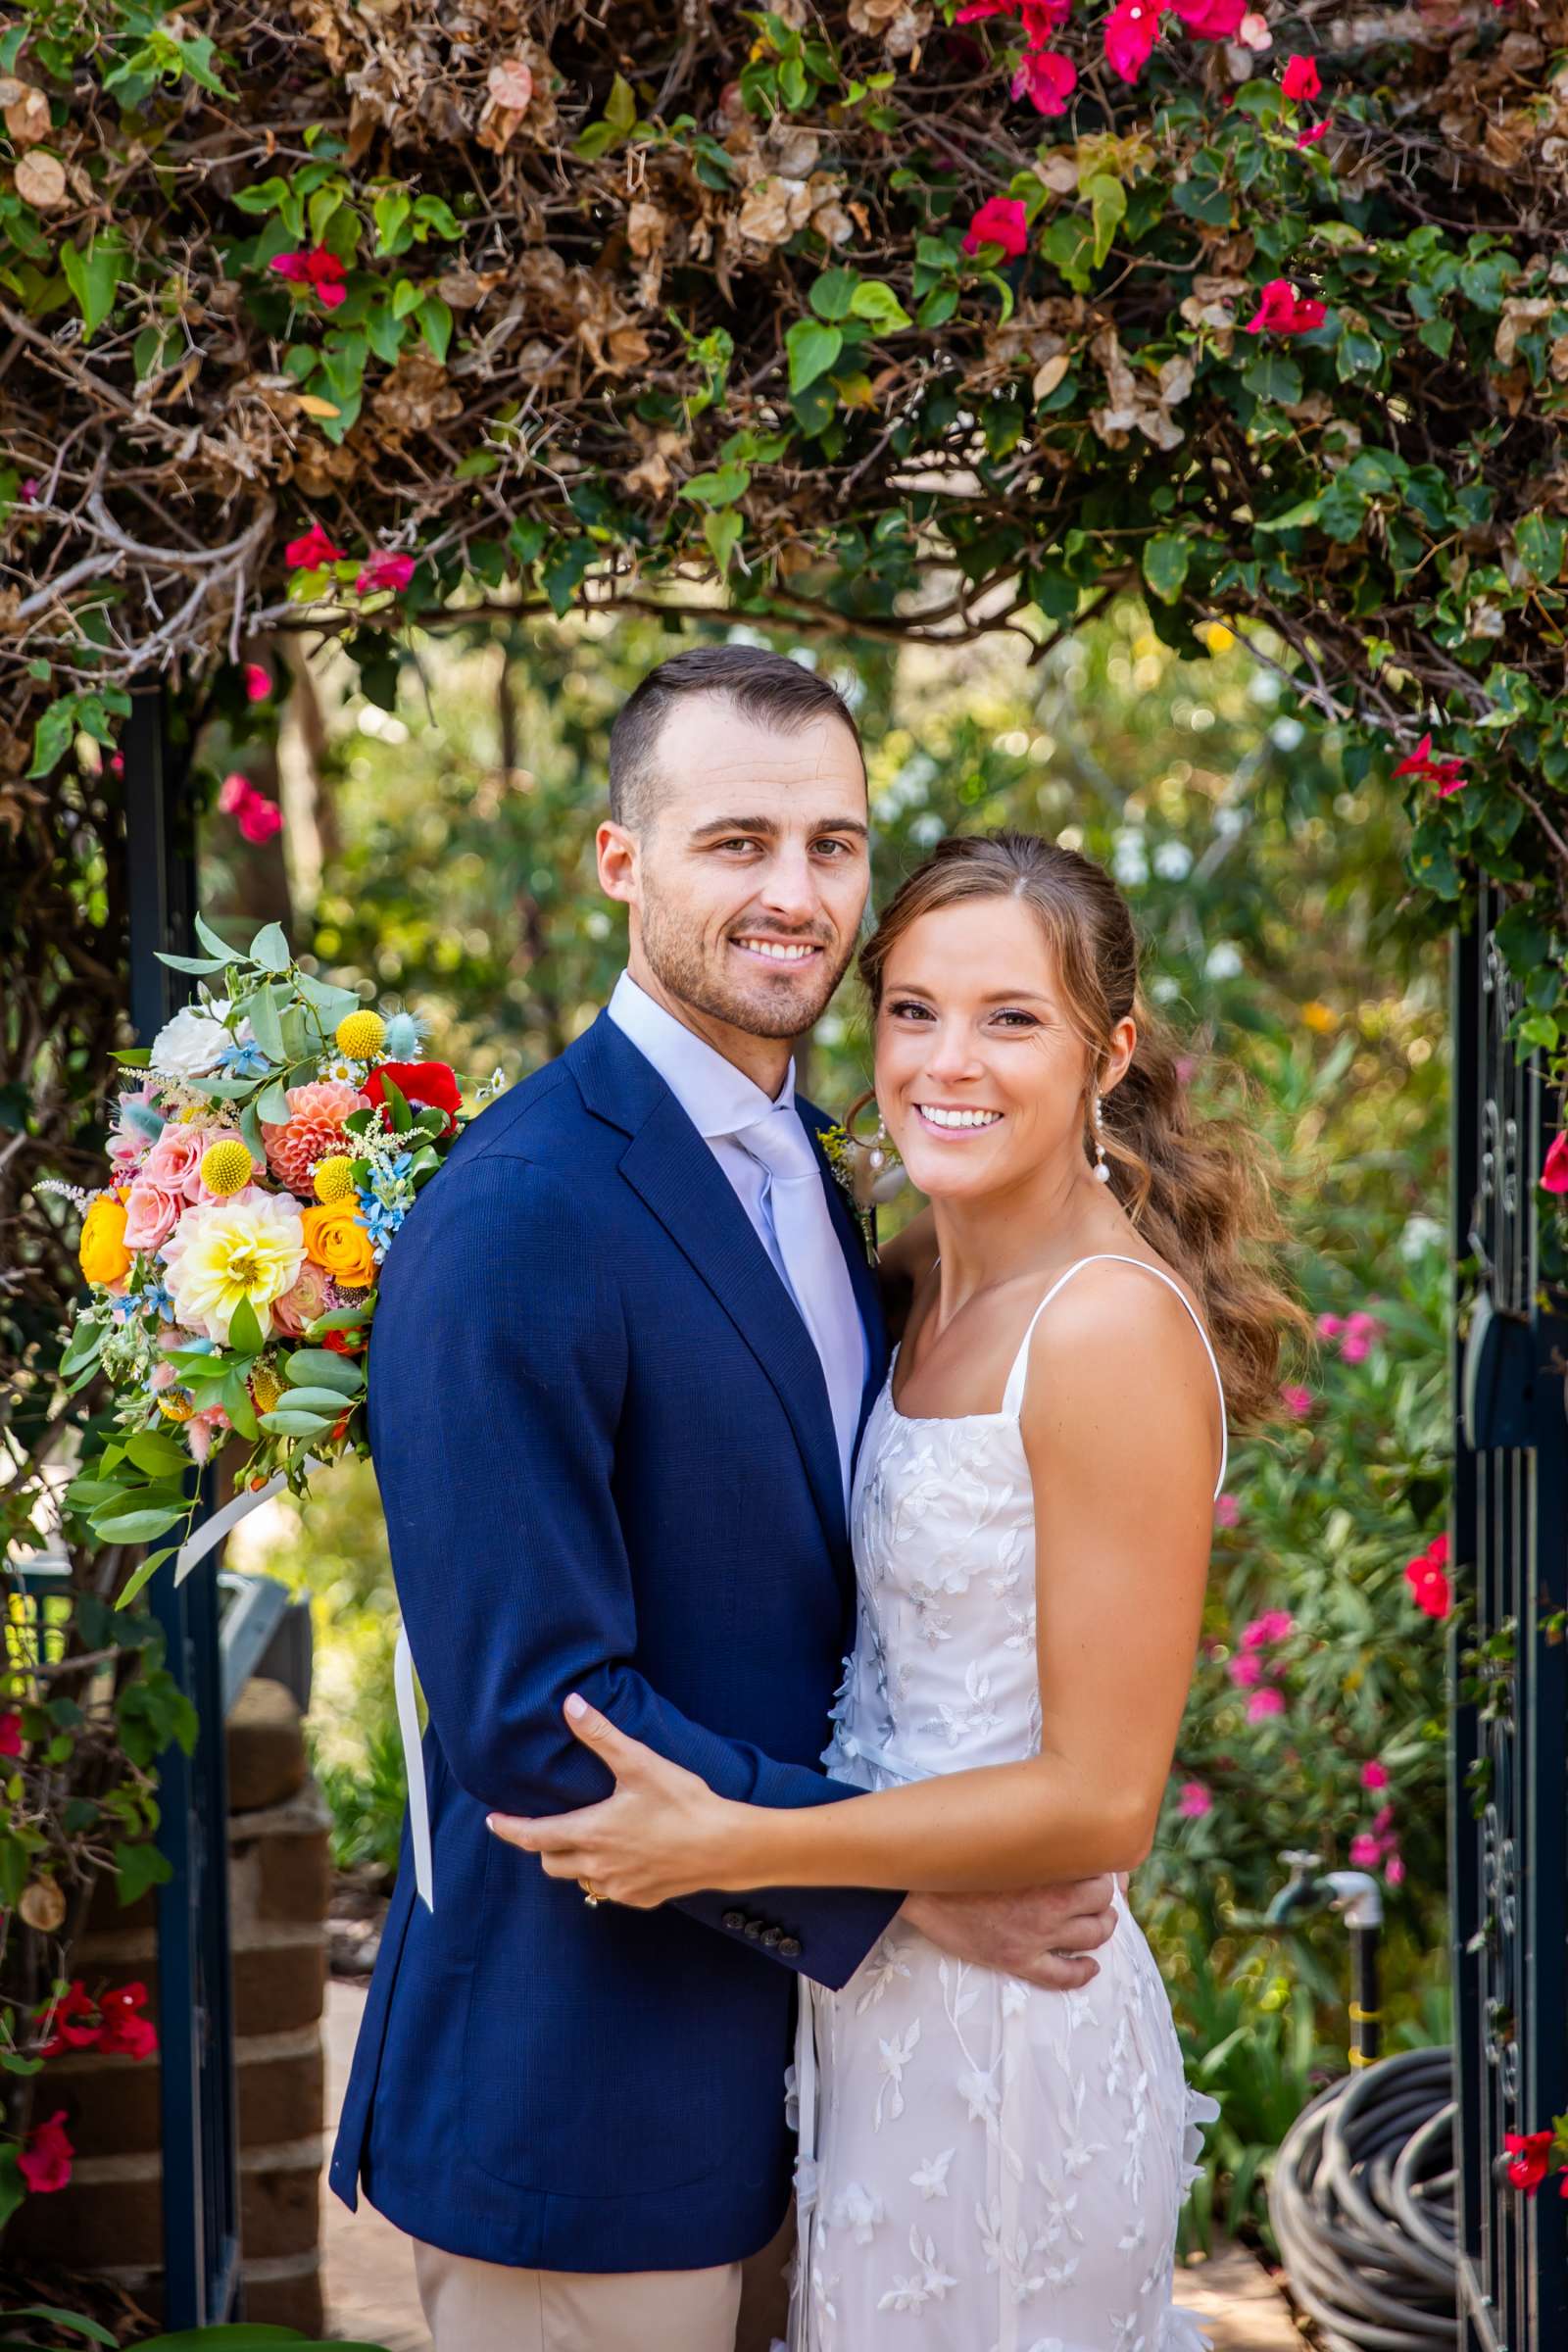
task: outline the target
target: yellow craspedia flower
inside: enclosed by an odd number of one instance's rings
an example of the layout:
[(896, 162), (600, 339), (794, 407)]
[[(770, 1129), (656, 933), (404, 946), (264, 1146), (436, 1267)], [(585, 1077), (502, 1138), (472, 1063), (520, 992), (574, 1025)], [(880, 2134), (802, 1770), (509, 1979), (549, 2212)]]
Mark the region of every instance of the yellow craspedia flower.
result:
[(318, 1202), (329, 1205), (342, 1200), (354, 1191), (353, 1162), (347, 1154), (335, 1153), (324, 1157), (316, 1164), (311, 1178)]
[(160, 1394), (157, 1400), (160, 1412), (171, 1422), (178, 1424), (190, 1419), (195, 1409), (194, 1401), (188, 1393), (177, 1389), (172, 1389)]
[(368, 1288), (375, 1281), (376, 1263), (368, 1229), (357, 1221), (353, 1200), (338, 1202), (309, 1206), (301, 1211), (307, 1254), (335, 1281), (352, 1288)]
[(78, 1261), (85, 1279), (93, 1285), (110, 1285), (122, 1281), (132, 1266), (132, 1254), (124, 1246), (126, 1212), (122, 1200), (105, 1196), (93, 1200), (86, 1213), (78, 1246)]
[(200, 1164), (200, 1178), (210, 1192), (220, 1197), (227, 1197), (241, 1190), (249, 1183), (253, 1171), (249, 1148), (237, 1137), (228, 1137), (214, 1143), (205, 1152)]
[(339, 1023), (334, 1033), (336, 1043), (343, 1054), (357, 1059), (367, 1059), (378, 1053), (385, 1042), (386, 1026), (380, 1015), (369, 1009), (361, 1009), (345, 1016)]
[(263, 1362), (254, 1367), (249, 1380), (249, 1389), (258, 1411), (264, 1413), (271, 1411), (285, 1393), (285, 1384), (272, 1366)]

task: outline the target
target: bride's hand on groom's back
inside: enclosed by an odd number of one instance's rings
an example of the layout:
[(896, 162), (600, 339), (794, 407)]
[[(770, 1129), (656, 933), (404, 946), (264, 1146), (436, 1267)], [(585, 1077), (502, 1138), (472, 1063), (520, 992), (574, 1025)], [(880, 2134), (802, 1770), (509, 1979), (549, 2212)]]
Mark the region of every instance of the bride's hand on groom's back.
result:
[(908, 1895), (900, 1915), (941, 1949), (965, 1962), (984, 1966), (1047, 1989), (1065, 1991), (1088, 1985), (1100, 1968), (1092, 1953), (1108, 1940), (1116, 1925), (1111, 1875), (1104, 1875), (1023, 1891), (945, 1895), (930, 1893)]

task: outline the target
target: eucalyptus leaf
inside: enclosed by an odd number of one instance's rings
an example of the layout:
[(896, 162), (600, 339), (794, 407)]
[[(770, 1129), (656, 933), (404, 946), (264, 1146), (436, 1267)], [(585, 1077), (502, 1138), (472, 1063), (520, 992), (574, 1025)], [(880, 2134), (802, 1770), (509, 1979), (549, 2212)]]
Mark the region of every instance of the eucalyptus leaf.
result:
[(287, 939), (280, 925), (274, 921), (264, 926), (252, 940), (249, 951), (249, 958), (270, 972), (281, 972), (287, 969), (291, 956)]
[(295, 1411), (280, 1407), (260, 1416), (260, 1427), (269, 1434), (295, 1437), (319, 1438), (330, 1428), (330, 1420), (313, 1412)]
[(292, 1386), (326, 1389), (346, 1397), (357, 1396), (364, 1386), (364, 1373), (358, 1365), (331, 1350), (304, 1348), (297, 1350), (286, 1359), (283, 1367), (285, 1378)]
[(247, 1002), (246, 1006), (257, 1044), (270, 1062), (282, 1065), (286, 1058), (277, 1006), (271, 989), (260, 988)]

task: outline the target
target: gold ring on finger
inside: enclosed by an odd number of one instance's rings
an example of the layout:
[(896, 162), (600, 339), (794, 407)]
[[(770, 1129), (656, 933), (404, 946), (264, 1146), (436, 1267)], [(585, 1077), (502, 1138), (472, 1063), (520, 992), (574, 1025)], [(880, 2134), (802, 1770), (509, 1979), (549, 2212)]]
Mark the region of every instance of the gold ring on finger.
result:
[(578, 1884), (582, 1887), (586, 1904), (590, 1907), (598, 1907), (604, 1898), (594, 1889), (589, 1882), (585, 1880), (579, 1880)]

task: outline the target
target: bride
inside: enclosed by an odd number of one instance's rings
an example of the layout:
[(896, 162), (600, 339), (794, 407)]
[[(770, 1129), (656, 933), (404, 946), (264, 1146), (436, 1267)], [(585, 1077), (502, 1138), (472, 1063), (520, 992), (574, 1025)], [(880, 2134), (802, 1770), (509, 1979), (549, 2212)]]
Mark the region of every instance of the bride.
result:
[[(1273, 1229), (1248, 1139), (1218, 1121), (1192, 1126), (1171, 1042), (1144, 1006), (1130, 911), (1102, 868), (1036, 836), (947, 840), (896, 895), (860, 960), (874, 1014), (876, 1095), (887, 1128), (932, 1210), (886, 1256), (914, 1286), (905, 1332), (859, 1446), (852, 1496), (858, 1626), (824, 1762), (864, 1798), (794, 1811), (733, 1804), (585, 1709), (567, 1719), (617, 1776), (612, 1798), (567, 1816), (492, 1827), (606, 1898), (645, 1906), (701, 1888), (847, 1885), (938, 1891), (1015, 1888), (1135, 1867), (1149, 1852), (1190, 1684), (1231, 1414), (1255, 1419), (1270, 1405), (1281, 1335), (1296, 1313), (1245, 1248)], [(790, 2334), (802, 2352), (1180, 2352), (1204, 2341), (1170, 2302), (1177, 2216), (1213, 2103), (1186, 2088), (1168, 1998), (1119, 1885), (1116, 1930), (1084, 1989), (1057, 1993), (948, 1958), (922, 1935), (918, 1890), (841, 1992), (804, 1983), (797, 2054), (800, 2240)]]

